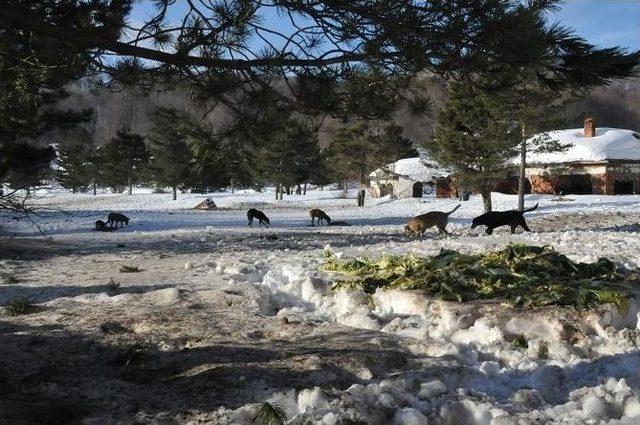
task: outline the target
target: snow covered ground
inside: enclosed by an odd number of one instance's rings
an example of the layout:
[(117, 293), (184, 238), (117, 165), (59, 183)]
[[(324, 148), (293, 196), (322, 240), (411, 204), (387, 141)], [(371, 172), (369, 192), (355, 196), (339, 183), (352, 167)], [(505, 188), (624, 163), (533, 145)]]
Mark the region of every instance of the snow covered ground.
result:
[[(632, 300), (624, 312), (610, 305), (589, 313), (562, 308), (521, 311), (490, 302), (460, 304), (433, 300), (415, 292), (381, 291), (371, 296), (362, 293), (332, 292), (332, 276), (321, 269), (325, 247), (342, 257), (399, 253), (435, 254), (443, 247), (469, 252), (498, 248), (508, 243), (549, 244), (576, 261), (593, 261), (604, 255), (628, 267), (640, 267), (640, 196), (568, 196), (560, 201), (550, 196), (528, 195), (526, 205), (541, 205), (526, 216), (533, 233), (511, 234), (503, 227), (490, 236), (469, 227), (472, 218), (481, 213), (482, 201), (475, 196), (451, 216), (448, 238), (437, 237), (433, 229), (424, 240), (403, 236), (402, 227), (409, 217), (431, 210), (451, 211), (458, 201), (438, 199), (368, 199), (365, 208), (355, 207), (355, 199), (340, 199), (341, 192), (327, 190), (287, 196), (284, 201), (275, 201), (273, 193), (181, 194), (176, 202), (167, 194), (44, 194), (36, 201), (42, 210), (35, 220), (47, 237), (37, 234), (32, 223), (6, 214), (0, 216), (0, 270), (19, 280), (13, 284), (0, 284), (0, 307), (22, 296), (39, 305), (36, 312), (21, 316), (0, 315), (0, 423), (54, 423), (51, 418), (90, 424), (130, 423), (153, 424), (251, 424), (262, 401), (283, 406), (291, 423), (434, 424), (640, 424), (640, 361), (637, 301)], [(115, 210), (132, 218), (128, 226), (113, 232), (94, 232), (93, 223)], [(350, 227), (310, 227), (309, 208), (321, 208), (335, 220), (349, 221)], [(245, 211), (252, 206), (262, 210), (271, 218), (271, 229), (248, 228)], [(494, 210), (511, 209), (517, 204), (514, 196), (494, 194)], [(221, 209), (197, 212), (191, 208), (209, 196)], [(120, 273), (122, 265), (140, 267), (139, 273)], [(512, 346), (512, 341), (522, 334), (528, 347)]]

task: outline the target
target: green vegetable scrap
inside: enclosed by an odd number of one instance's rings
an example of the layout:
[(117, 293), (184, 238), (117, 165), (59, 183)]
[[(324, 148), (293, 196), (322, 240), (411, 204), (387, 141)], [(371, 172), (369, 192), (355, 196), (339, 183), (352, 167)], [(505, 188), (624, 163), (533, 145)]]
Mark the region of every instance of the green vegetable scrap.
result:
[(601, 304), (612, 303), (625, 309), (630, 292), (615, 284), (639, 279), (636, 272), (616, 267), (614, 263), (605, 257), (594, 263), (576, 263), (548, 246), (531, 246), (512, 244), (499, 251), (482, 254), (465, 254), (451, 250), (442, 250), (437, 256), (419, 257), (411, 254), (399, 256), (385, 255), (377, 259), (359, 258), (341, 261), (330, 253), (326, 253), (324, 269), (338, 273), (343, 276), (333, 284), (333, 289), (361, 290), (371, 294), (378, 288), (410, 290), (421, 290), (431, 296), (445, 300), (464, 301), (479, 299), (499, 299), (511, 304), (527, 308), (550, 305), (569, 305), (581, 309), (591, 309)]

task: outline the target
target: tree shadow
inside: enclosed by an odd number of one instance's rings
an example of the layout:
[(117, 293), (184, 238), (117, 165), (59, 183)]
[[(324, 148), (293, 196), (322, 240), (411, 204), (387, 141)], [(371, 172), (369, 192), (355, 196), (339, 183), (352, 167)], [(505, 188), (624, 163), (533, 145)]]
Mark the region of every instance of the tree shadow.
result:
[(34, 286), (26, 286), (18, 284), (8, 285), (0, 285), (0, 306), (6, 306), (14, 300), (18, 298), (25, 298), (32, 303), (44, 303), (61, 298), (67, 298), (76, 297), (81, 295), (98, 294), (120, 295), (121, 294), (141, 294), (162, 289), (173, 287), (173, 285), (163, 284), (143, 286), (139, 285), (111, 287), (110, 285), (105, 285), (69, 286), (62, 283), (58, 285)]
[[(290, 341), (259, 341), (249, 340), (218, 342), (190, 349), (162, 350), (152, 343), (127, 343), (113, 335), (85, 334), (62, 332), (55, 328), (44, 328), (0, 322), (0, 422), (15, 425), (51, 425), (78, 424), (88, 418), (101, 423), (133, 423), (136, 413), (143, 412), (151, 415), (166, 412), (173, 414), (190, 411), (212, 412), (221, 407), (235, 409), (248, 403), (263, 401), (274, 394), (317, 385), (326, 389), (343, 389), (361, 380), (341, 365), (338, 359), (366, 358), (372, 369), (388, 372), (405, 365), (410, 354), (387, 340), (392, 338), (378, 332), (353, 330)], [(300, 360), (317, 356), (323, 366), (311, 366)], [(373, 336), (385, 339), (384, 349), (370, 341)], [(357, 342), (344, 347), (344, 339), (354, 335)], [(313, 376), (334, 378), (318, 382), (312, 380)], [(343, 347), (338, 352), (331, 347), (341, 343)]]

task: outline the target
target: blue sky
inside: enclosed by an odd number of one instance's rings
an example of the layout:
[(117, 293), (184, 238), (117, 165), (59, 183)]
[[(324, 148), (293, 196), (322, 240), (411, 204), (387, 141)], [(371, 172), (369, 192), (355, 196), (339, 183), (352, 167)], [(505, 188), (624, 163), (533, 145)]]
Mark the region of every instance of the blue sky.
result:
[[(640, 0), (565, 0), (560, 10), (553, 14), (552, 19), (574, 29), (576, 34), (601, 47), (621, 46), (630, 50), (640, 50)], [(154, 12), (150, 1), (141, 1), (134, 10), (130, 21), (141, 21)], [(270, 23), (279, 18), (276, 13), (271, 13), (270, 16), (264, 16), (266, 22)], [(185, 0), (178, 0), (177, 5)]]
[(553, 17), (563, 24), (573, 28), (577, 34), (585, 38), (590, 42), (601, 47), (609, 47), (618, 46), (625, 47), (631, 50), (640, 50), (640, 0), (566, 0), (561, 9)]

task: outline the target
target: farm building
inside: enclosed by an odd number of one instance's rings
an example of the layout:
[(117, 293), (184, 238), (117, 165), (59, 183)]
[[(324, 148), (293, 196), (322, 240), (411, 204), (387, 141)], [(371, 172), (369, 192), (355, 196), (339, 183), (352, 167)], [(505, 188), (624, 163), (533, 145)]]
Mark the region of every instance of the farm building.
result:
[(608, 128), (596, 128), (593, 118), (587, 118), (583, 129), (558, 130), (547, 133), (550, 138), (570, 147), (566, 151), (551, 153), (533, 153), (528, 155), (528, 167), (526, 173), (533, 193), (548, 194), (625, 194), (640, 193), (640, 134), (631, 130)]
[(421, 197), (425, 195), (433, 194), (436, 190), (437, 182), (441, 179), (447, 176), (448, 173), (436, 164), (425, 158), (418, 157), (403, 159), (396, 161), (378, 169), (369, 174), (370, 183), (370, 192), (375, 197), (390, 195), (400, 198), (415, 197)]

